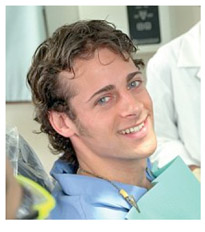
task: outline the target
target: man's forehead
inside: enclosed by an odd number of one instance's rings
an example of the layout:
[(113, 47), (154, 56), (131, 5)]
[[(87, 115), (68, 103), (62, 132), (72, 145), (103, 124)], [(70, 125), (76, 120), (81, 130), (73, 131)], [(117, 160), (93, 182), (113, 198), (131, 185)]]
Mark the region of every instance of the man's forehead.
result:
[(101, 49), (97, 49), (95, 52), (95, 57), (99, 60), (97, 61), (101, 63), (99, 64), (106, 65), (107, 65), (111, 63), (116, 59), (118, 58), (122, 59), (122, 56), (121, 58), (120, 54), (115, 53), (109, 49), (105, 48), (103, 49), (102, 47)]
[(67, 71), (62, 71), (59, 75), (59, 79), (58, 77), (59, 82), (58, 82), (60, 87), (60, 91), (61, 91), (60, 95), (62, 95), (68, 99), (73, 97), (77, 95), (78, 93), (77, 88), (76, 88), (74, 83), (75, 77), (74, 73), (71, 71), (69, 71), (65, 70)]
[(65, 70), (64, 70), (60, 72), (59, 76), (60, 80), (66, 80), (64, 79), (70, 80), (74, 79), (74, 75), (75, 76), (73, 71)]
[[(91, 85), (95, 90), (95, 85), (97, 85), (96, 88), (98, 88), (99, 83), (94, 85), (93, 81), (96, 82), (91, 78), (89, 77), (93, 76), (97, 76), (98, 77), (101, 73), (101, 68), (104, 70), (108, 68), (108, 69), (113, 71), (114, 70), (109, 68), (110, 65), (118, 59), (121, 63), (122, 61), (128, 63), (129, 63), (129, 61), (124, 59), (123, 58), (120, 54), (115, 53), (109, 49), (105, 48), (101, 48), (96, 50), (93, 55), (88, 57), (88, 59), (84, 58), (86, 57), (80, 58), (76, 58), (73, 63), (73, 68), (71, 71), (67, 70), (61, 72), (60, 75), (60, 79), (61, 85), (64, 89), (67, 88), (75, 90), (76, 94), (78, 92), (77, 89), (81, 86), (86, 87), (90, 89)], [(102, 78), (100, 82), (103, 86), (108, 84), (106, 78)], [(120, 68), (121, 67), (118, 68), (118, 72)]]
[[(98, 66), (99, 68), (99, 65), (105, 67), (110, 65), (108, 64), (112, 64), (115, 60), (121, 60), (125, 61), (124, 57), (119, 53), (115, 52), (108, 48), (97, 48), (91, 56), (90, 54), (87, 58), (86, 56), (76, 58), (73, 63), (73, 70), (75, 74), (76, 77), (78, 77), (84, 74), (85, 69), (87, 69), (87, 67), (94, 66)], [(128, 58), (128, 55), (124, 54), (124, 56)], [(89, 71), (89, 68), (88, 69)]]

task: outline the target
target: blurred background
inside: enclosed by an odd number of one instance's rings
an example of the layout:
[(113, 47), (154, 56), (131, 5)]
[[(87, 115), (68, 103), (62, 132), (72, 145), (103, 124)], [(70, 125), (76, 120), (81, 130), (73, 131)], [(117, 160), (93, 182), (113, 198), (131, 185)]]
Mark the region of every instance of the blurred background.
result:
[(72, 23), (78, 20), (87, 19), (105, 19), (113, 23), (120, 29), (129, 35), (138, 46), (139, 50), (137, 54), (138, 58), (144, 59), (145, 63), (152, 57), (160, 46), (179, 36), (185, 32), (200, 20), (200, 6), (7, 6), (6, 9), (6, 126), (10, 128), (16, 127), (19, 132), (34, 150), (40, 159), (48, 173), (57, 157), (56, 155), (52, 155), (48, 147), (48, 140), (46, 135), (32, 133), (39, 130), (39, 125), (33, 120), (34, 114), (34, 110), (31, 101), (30, 91), (26, 84), (26, 76), (31, 60), (33, 54), (38, 45), (54, 32), (60, 26)]

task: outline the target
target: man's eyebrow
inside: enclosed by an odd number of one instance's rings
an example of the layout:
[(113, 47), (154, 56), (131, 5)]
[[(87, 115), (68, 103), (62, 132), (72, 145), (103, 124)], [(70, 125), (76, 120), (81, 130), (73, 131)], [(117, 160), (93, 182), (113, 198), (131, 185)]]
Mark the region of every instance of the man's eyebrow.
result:
[(114, 85), (108, 85), (102, 88), (96, 92), (89, 98), (87, 102), (88, 102), (94, 97), (97, 95), (101, 94), (101, 93), (110, 91), (116, 88), (115, 87)]
[(130, 73), (129, 73), (126, 78), (127, 79), (127, 83), (131, 81), (137, 74), (142, 74), (142, 72), (138, 71)]
[[(97, 95), (101, 94), (101, 93), (110, 91), (116, 88), (115, 87), (114, 85), (108, 85), (104, 87), (96, 92), (89, 98), (87, 102), (88, 102), (94, 97)], [(127, 83), (131, 80), (138, 74), (143, 74), (139, 71), (137, 71), (135, 72), (129, 73), (126, 78), (127, 82)]]

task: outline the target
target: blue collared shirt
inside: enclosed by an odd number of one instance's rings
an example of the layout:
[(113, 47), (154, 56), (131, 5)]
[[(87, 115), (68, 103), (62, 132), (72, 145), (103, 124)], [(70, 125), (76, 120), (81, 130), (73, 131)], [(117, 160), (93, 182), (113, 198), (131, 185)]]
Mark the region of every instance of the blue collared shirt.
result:
[[(126, 214), (128, 213), (131, 208), (130, 204), (121, 196), (116, 188), (112, 184), (105, 180), (98, 178), (88, 176), (78, 175), (75, 174), (75, 168), (69, 163), (59, 159), (55, 162), (54, 166), (51, 171), (51, 174), (57, 182), (53, 194), (56, 200), (56, 206), (50, 215), (49, 219), (125, 219)], [(145, 188), (131, 185), (113, 181), (119, 188), (123, 188), (129, 195), (133, 195), (136, 201), (143, 195), (148, 191)], [(148, 170), (146, 173), (148, 179), (152, 181), (154, 178)], [(147, 159), (147, 166), (149, 171), (151, 169), (151, 165), (149, 159)]]

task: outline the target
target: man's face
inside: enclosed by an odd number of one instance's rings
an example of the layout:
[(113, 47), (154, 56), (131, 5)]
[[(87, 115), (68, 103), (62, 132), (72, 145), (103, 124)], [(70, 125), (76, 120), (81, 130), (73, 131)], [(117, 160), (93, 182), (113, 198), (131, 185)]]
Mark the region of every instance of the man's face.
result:
[(76, 59), (74, 66), (75, 77), (72, 81), (72, 87), (76, 90), (77, 94), (71, 99), (70, 103), (76, 114), (77, 118), (75, 122), (77, 134), (81, 140), (95, 155), (107, 158), (118, 159), (138, 159), (147, 157), (152, 154), (156, 147), (156, 139), (153, 127), (153, 115), (152, 102), (148, 93), (144, 85), (144, 81), (140, 70), (136, 67), (131, 59), (128, 61), (123, 60), (122, 57), (105, 48), (96, 51), (93, 58), (86, 60), (80, 59)]

